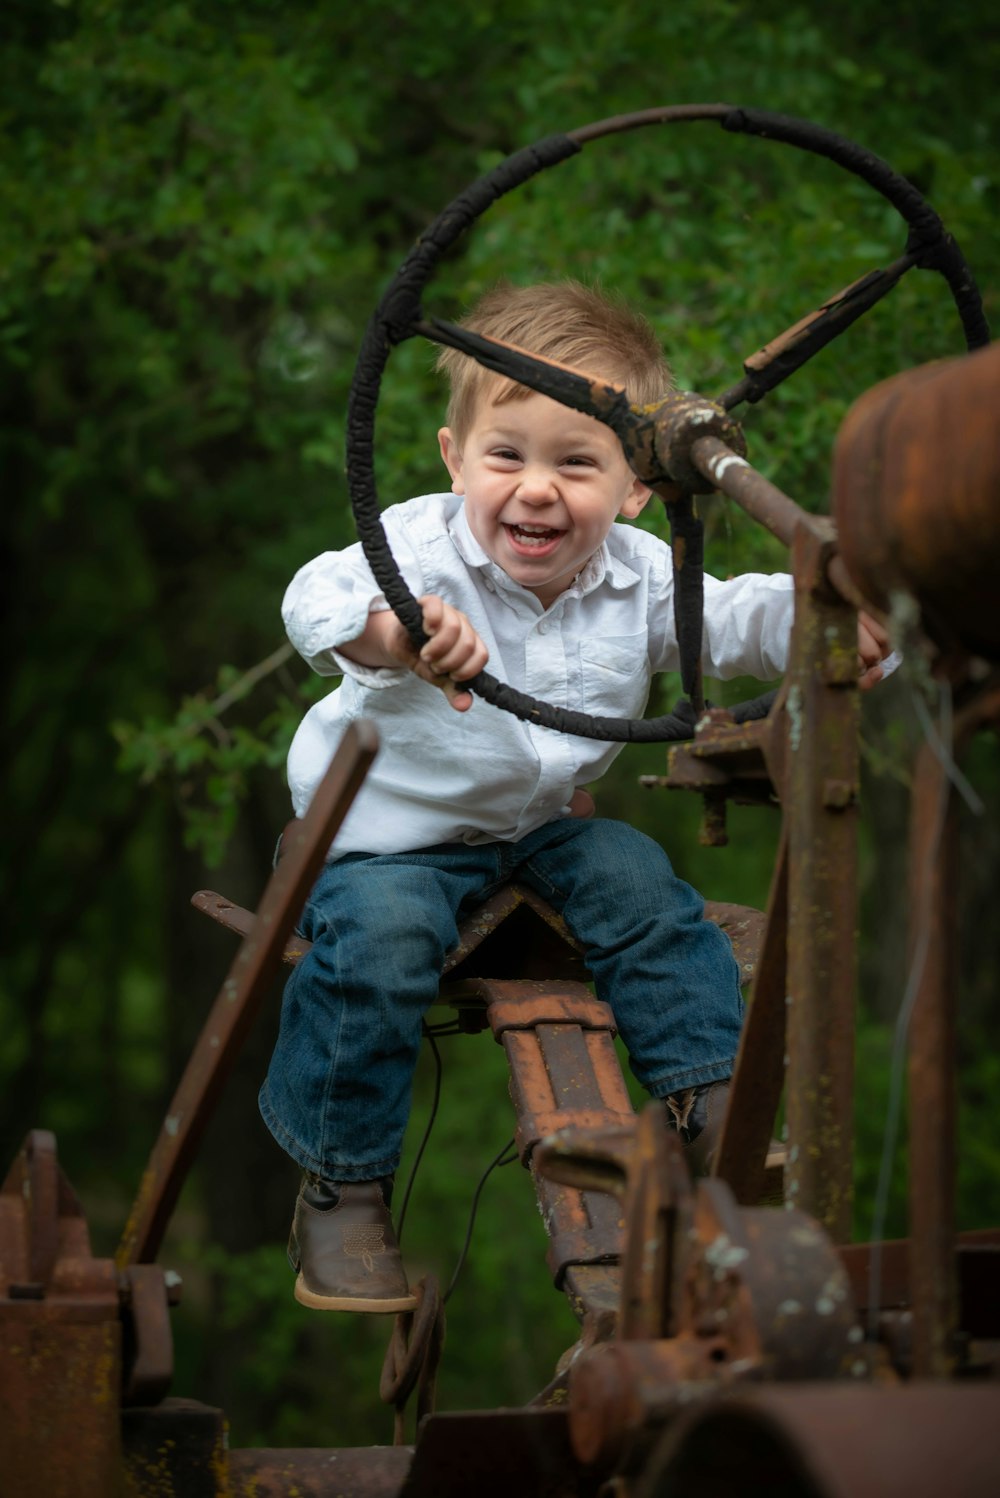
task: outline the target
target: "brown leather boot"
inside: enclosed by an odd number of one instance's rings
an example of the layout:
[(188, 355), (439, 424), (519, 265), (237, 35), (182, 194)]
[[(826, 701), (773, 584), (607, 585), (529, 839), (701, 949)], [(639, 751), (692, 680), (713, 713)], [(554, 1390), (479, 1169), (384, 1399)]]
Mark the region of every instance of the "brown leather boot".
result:
[[(730, 1088), (730, 1080), (723, 1080), (684, 1090), (665, 1099), (668, 1125), (679, 1134), (685, 1147), (685, 1157), (694, 1176), (707, 1176), (711, 1171), (714, 1154), (720, 1140), (727, 1107)], [(781, 1199), (782, 1175), (787, 1156), (786, 1146), (772, 1139), (765, 1161), (765, 1200)]]
[(288, 1249), (289, 1259), (298, 1273), (293, 1295), (301, 1303), (314, 1309), (380, 1313), (398, 1313), (415, 1309), (417, 1299), (410, 1292), (381, 1182), (338, 1183), (336, 1205), (325, 1207), (314, 1203), (324, 1194), (305, 1180), (297, 1198)]

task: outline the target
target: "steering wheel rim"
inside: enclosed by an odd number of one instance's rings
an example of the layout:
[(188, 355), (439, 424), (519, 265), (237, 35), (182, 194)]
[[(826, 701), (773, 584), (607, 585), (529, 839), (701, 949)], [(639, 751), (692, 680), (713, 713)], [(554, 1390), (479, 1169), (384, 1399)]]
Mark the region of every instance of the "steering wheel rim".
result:
[[(602, 120), (563, 135), (551, 135), (511, 155), (455, 198), (425, 231), (397, 271), (368, 323), (352, 380), (348, 409), (346, 456), (349, 493), (359, 538), (374, 576), (388, 602), (418, 647), (426, 641), (420, 609), (391, 554), (381, 519), (374, 469), (374, 419), (384, 370), (393, 347), (418, 332), (430, 334), (419, 297), (444, 253), (497, 199), (548, 168), (579, 153), (587, 143), (604, 136), (653, 124), (715, 120), (727, 131), (755, 135), (824, 156), (868, 183), (896, 209), (910, 230), (905, 250), (884, 287), (791, 367), (768, 382), (743, 380), (721, 399), (728, 408), (744, 399), (756, 400), (879, 299), (911, 267), (934, 269), (946, 277), (970, 351), (990, 341), (977, 285), (956, 241), (918, 190), (880, 158), (855, 143), (807, 120), (724, 104), (693, 104), (658, 108)], [(694, 715), (673, 713), (653, 719), (602, 718), (538, 701), (483, 671), (461, 685), (524, 721), (582, 737), (612, 742), (661, 742), (692, 736)], [(493, 351), (502, 366), (504, 346), (493, 343)]]

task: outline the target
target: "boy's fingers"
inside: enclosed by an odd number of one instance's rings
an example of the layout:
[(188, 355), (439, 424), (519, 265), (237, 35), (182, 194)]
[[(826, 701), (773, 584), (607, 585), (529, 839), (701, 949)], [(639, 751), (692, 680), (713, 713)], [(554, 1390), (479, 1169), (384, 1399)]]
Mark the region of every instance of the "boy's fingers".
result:
[(879, 683), (883, 678), (884, 673), (881, 664), (875, 664), (862, 671), (858, 680), (858, 686), (860, 690), (865, 691), (870, 689)]
[(888, 652), (889, 645), (888, 636), (879, 627), (868, 627), (874, 623), (859, 615), (857, 647), (859, 662), (864, 668), (878, 665)]
[(473, 677), (484, 668), (488, 659), (488, 650), (465, 615), (435, 595), (426, 595), (418, 600), (422, 608), (424, 629), (430, 637), (420, 650), (412, 666), (417, 675), (444, 691), (452, 706), (458, 711), (467, 711), (473, 704), (472, 694), (457, 686), (456, 682)]
[(446, 607), (443, 600), (437, 595), (424, 595), (417, 600), (422, 609), (424, 629), (429, 633), (435, 632), (439, 627)]
[(453, 619), (447, 617), (438, 633), (421, 648), (420, 658), (438, 673), (451, 675), (458, 679), (464, 679), (473, 676), (483, 669), (488, 659), (488, 650), (467, 619), (459, 614)]
[(423, 608), (423, 627), (429, 638), (420, 649), (421, 659), (436, 661), (453, 648), (467, 622), (462, 614), (435, 596), (420, 600)]
[(438, 671), (430, 664), (418, 659), (412, 667), (414, 674), (443, 692), (449, 700), (450, 704), (459, 711), (466, 711), (472, 704), (472, 694), (466, 689), (459, 686), (450, 674)]
[(858, 654), (865, 666), (875, 665), (889, 653), (890, 642), (887, 630), (869, 615), (861, 611), (858, 617)]
[(488, 656), (486, 648), (475, 634), (470, 631), (467, 635), (463, 634), (452, 648), (436, 658), (429, 660), (430, 666), (439, 672), (453, 676), (457, 680), (463, 680), (475, 675), (485, 666)]
[(860, 611), (859, 616), (859, 626), (867, 630), (875, 640), (882, 650), (883, 654), (887, 652), (890, 642), (888, 629), (866, 611)]

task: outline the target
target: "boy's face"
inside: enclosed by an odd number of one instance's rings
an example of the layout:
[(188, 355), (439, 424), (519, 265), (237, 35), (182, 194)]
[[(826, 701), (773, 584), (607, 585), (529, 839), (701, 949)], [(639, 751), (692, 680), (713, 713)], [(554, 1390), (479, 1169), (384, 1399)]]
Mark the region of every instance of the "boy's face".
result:
[(499, 405), (491, 404), (488, 386), (461, 444), (447, 427), (438, 432), (441, 452), (452, 478), (452, 492), (465, 495), (468, 522), (481, 547), (508, 575), (534, 593), (546, 609), (564, 591), (603, 542), (617, 516), (636, 517), (651, 494), (627, 466), (619, 440), (607, 426), (537, 393)]

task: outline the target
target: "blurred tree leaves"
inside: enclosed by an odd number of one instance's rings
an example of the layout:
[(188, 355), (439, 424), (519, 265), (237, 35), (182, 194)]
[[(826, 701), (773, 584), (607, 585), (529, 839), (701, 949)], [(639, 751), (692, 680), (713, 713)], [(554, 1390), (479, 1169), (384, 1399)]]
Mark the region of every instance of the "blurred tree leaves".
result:
[[(231, 896), (252, 905), (288, 807), (279, 766), (291, 729), (325, 684), (283, 654), (278, 607), (289, 577), (312, 554), (354, 539), (342, 470), (345, 395), (367, 314), (412, 240), (449, 199), (508, 152), (550, 133), (655, 104), (726, 99), (810, 117), (873, 148), (924, 190), (964, 247), (997, 320), (997, 26), (981, 0), (952, 10), (921, 0), (891, 14), (851, 1), (828, 15), (796, 1), (705, 0), (689, 7), (612, 7), (589, 0), (318, 5), (311, 1), (8, 0), (0, 20), (0, 455), (8, 723), (3, 755), (11, 825), (2, 896), (13, 939), (4, 955), (1, 1132), (11, 1154), (29, 1124), (55, 1126), (71, 1177), (101, 1188), (91, 1219), (112, 1240), (170, 1088), (230, 953), (192, 928), (184, 903), (212, 857)], [(741, 358), (902, 245), (903, 227), (883, 202), (830, 164), (700, 123), (610, 137), (496, 205), (452, 255), (425, 299), (429, 311), (457, 314), (499, 275), (599, 277), (647, 311), (685, 385), (712, 394), (737, 377)], [(278, 1243), (289, 1203), (272, 1143), (246, 1126), (269, 1034), (263, 1022), (179, 1218), (176, 1252), (189, 1236), (200, 1345), (181, 1354), (202, 1395), (232, 1400), (245, 1432), (356, 1443), (371, 1397), (358, 1390), (332, 1415), (307, 1375), (284, 1405), (267, 1370), (291, 1345), (327, 1359), (360, 1357), (361, 1329), (308, 1324), (287, 1299), (261, 1348), (254, 1345), (258, 1245)], [(745, 419), (752, 460), (789, 493), (822, 510), (833, 434), (852, 397), (897, 369), (961, 351), (958, 322), (940, 278), (916, 272), (860, 324)], [(516, 1353), (554, 1304), (537, 1252), (508, 1231), (512, 1170), (486, 1188), (503, 1204), (496, 1218), (484, 1202), (474, 1304), (454, 1300), (455, 1401), (528, 1397)], [(773, 830), (750, 826), (723, 856), (696, 848), (696, 806), (634, 790), (635, 775), (661, 766), (646, 749), (621, 756), (603, 808), (640, 822), (667, 845), (679, 868), (717, 897), (763, 902)], [(442, 403), (429, 348), (412, 341), (393, 353), (379, 413), (379, 485), (386, 503), (441, 484), (433, 441)], [(416, 1250), (426, 1260), (459, 1231), (470, 1184), (507, 1132), (502, 1082), (469, 1056), (470, 1083), (447, 1130)], [(784, 565), (780, 548), (728, 504), (712, 512), (708, 565), (719, 574)], [(869, 761), (889, 767), (873, 801), (882, 816), (902, 760), (888, 711), (868, 714)], [(886, 921), (887, 880), (877, 872), (906, 812), (901, 802), (870, 845), (865, 919)], [(968, 1153), (963, 1198), (985, 1212), (995, 1151), (980, 1145)], [(888, 939), (864, 962), (871, 990), (890, 984)], [(216, 1247), (215, 1281), (197, 1290), (206, 1219)], [(228, 1361), (203, 1333), (217, 1313), (235, 1339)], [(560, 1304), (540, 1341), (569, 1340)], [(862, 1083), (874, 1075), (878, 1035), (862, 1046)], [(485, 1350), (488, 1326), (506, 1326), (502, 1354)]]

